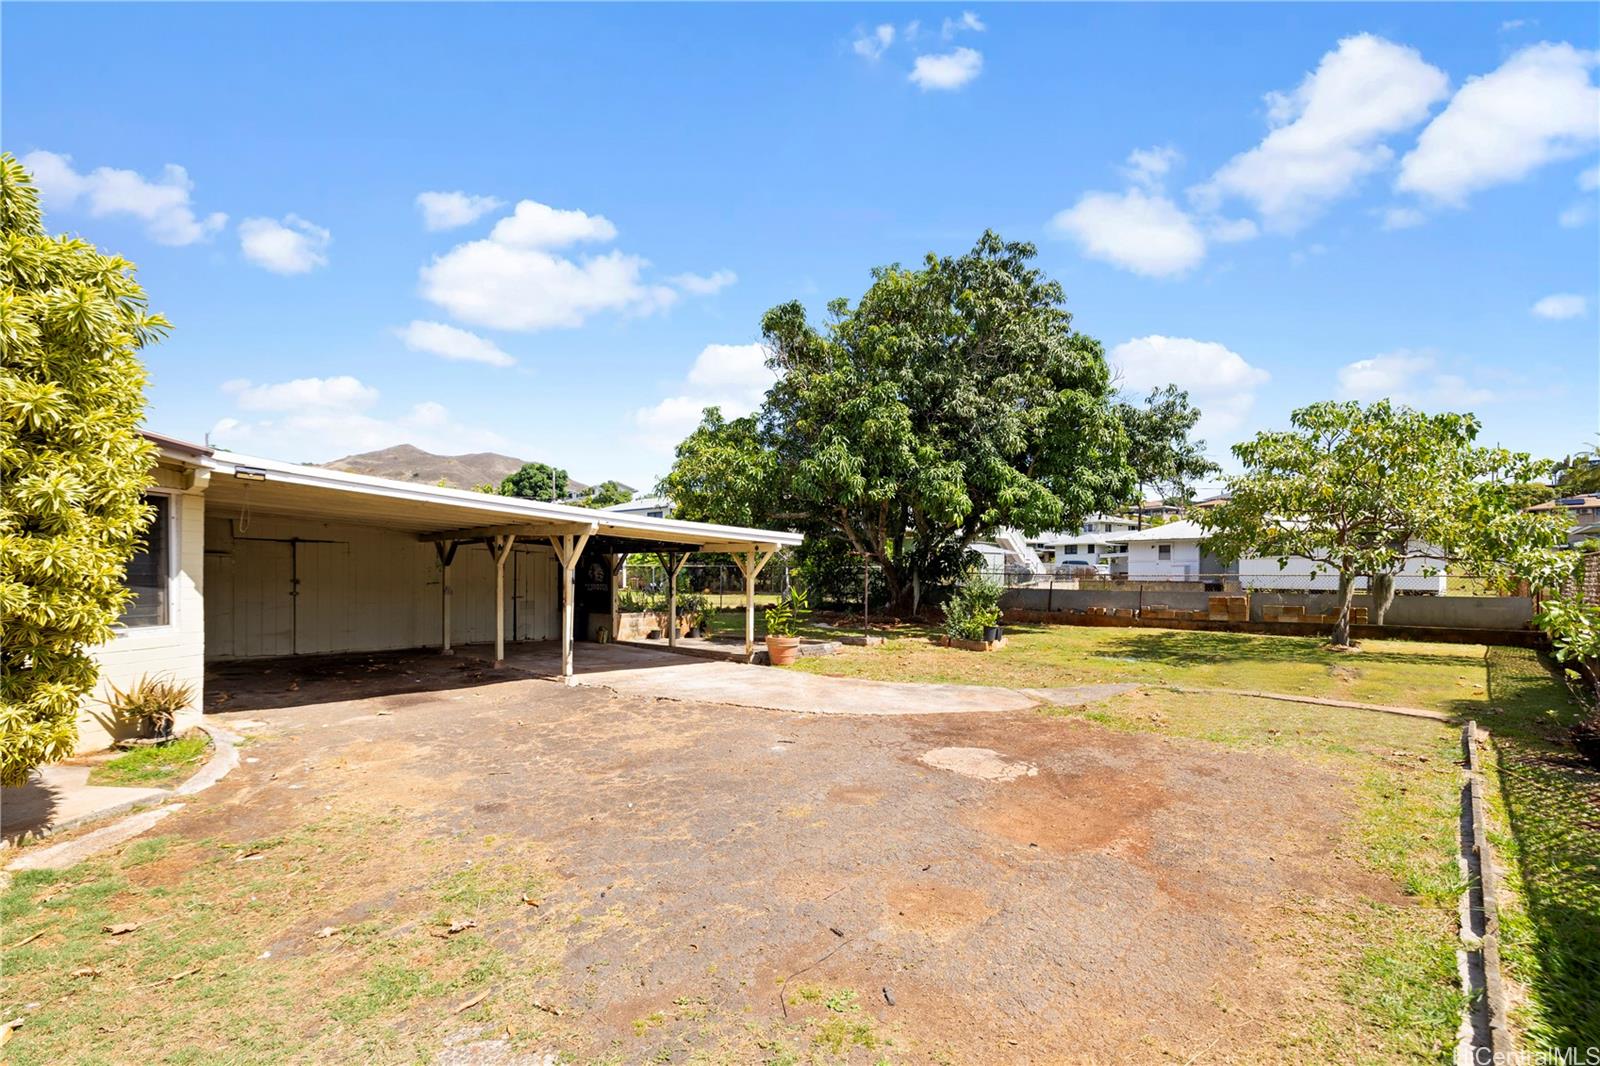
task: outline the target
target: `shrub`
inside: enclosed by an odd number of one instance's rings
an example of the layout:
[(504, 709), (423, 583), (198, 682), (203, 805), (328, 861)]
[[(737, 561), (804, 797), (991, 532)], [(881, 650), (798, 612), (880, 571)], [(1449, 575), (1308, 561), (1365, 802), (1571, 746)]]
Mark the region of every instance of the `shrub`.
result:
[(125, 691), (108, 682), (109, 695), (105, 702), (119, 721), (136, 726), (141, 736), (160, 737), (170, 735), (177, 714), (194, 703), (195, 692), (194, 686), (178, 682), (170, 677), (153, 677), (144, 674)]
[(768, 636), (790, 637), (795, 635), (798, 625), (808, 611), (808, 602), (805, 592), (798, 587), (794, 587), (787, 597), (765, 608), (766, 632)]
[(76, 238), (46, 236), (32, 179), (13, 156), (0, 153), (0, 324), (6, 350), (0, 372), (0, 785), (22, 785), (33, 767), (69, 755), (77, 743), (77, 709), (95, 684), (98, 669), (87, 648), (107, 641), (130, 594), (124, 584), (125, 568), (152, 513), (144, 501), (155, 450), (140, 434), (146, 372), (136, 353), (169, 328), (165, 318), (149, 313), (131, 264)]
[(944, 607), (946, 634), (954, 638), (969, 640), (982, 639), (985, 628), (997, 625), (1001, 616), (999, 600), (1003, 590), (997, 583), (979, 575), (973, 575), (950, 596)]

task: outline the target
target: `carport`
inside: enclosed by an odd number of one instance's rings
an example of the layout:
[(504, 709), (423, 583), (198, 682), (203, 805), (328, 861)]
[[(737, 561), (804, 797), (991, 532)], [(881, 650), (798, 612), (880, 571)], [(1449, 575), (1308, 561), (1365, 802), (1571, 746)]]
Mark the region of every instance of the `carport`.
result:
[(384, 479), (218, 451), (208, 461), (212, 473), (205, 496), (206, 657), (212, 660), (433, 646), (449, 655), (454, 644), (493, 637), (495, 664), (504, 663), (509, 619), (512, 640), (559, 639), (562, 678), (572, 679), (579, 562), (609, 591), (610, 633), (616, 633), (618, 578), (630, 553), (657, 552), (670, 573), (669, 634), (676, 634), (676, 576), (695, 552), (727, 553), (735, 559), (744, 575), (746, 656), (754, 656), (755, 578), (779, 548), (800, 544), (800, 534), (642, 516)]

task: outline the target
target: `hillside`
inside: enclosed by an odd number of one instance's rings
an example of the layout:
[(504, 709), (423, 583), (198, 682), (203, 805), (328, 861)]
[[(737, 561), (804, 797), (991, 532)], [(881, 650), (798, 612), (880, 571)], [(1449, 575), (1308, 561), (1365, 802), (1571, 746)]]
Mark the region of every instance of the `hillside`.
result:
[[(485, 483), (497, 484), (524, 465), (525, 460), (493, 452), (483, 452), (458, 455), (437, 455), (406, 443), (379, 450), (347, 456), (319, 465), (342, 471), (402, 481), (438, 484), (441, 479), (450, 487), (470, 489)], [(575, 496), (589, 489), (588, 485), (569, 479), (567, 487), (568, 496)]]

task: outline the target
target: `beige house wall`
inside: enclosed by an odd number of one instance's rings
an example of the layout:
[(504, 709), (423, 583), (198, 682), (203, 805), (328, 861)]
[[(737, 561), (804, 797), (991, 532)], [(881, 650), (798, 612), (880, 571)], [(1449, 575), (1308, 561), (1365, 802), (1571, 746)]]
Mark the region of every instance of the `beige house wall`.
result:
[[(206, 660), (226, 660), (268, 656), (435, 647), (442, 641), (441, 573), (435, 548), (412, 534), (375, 527), (212, 507), (206, 522)], [(553, 639), (559, 636), (558, 569), (547, 541), (518, 544), (506, 565), (506, 635), (511, 640)], [(452, 642), (456, 645), (494, 640), (495, 568), (487, 548), (479, 543), (459, 546), (449, 573), (452, 592)]]
[(205, 620), (204, 579), (204, 483), (195, 484), (193, 471), (164, 461), (156, 470), (152, 494), (163, 493), (172, 497), (172, 545), (177, 566), (170, 588), (168, 625), (119, 629), (113, 640), (91, 652), (100, 666), (100, 680), (79, 714), (78, 752), (101, 750), (129, 731), (114, 721), (105, 702), (108, 682), (124, 689), (144, 675), (165, 676), (193, 686), (196, 701), (179, 716), (176, 727), (180, 732), (199, 723), (203, 704)]

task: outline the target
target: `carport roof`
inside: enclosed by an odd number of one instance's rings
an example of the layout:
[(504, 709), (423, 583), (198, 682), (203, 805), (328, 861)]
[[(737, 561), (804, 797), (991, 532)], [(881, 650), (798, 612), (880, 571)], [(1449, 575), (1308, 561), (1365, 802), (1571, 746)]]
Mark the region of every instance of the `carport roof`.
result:
[(326, 521), (351, 522), (412, 532), (434, 539), (474, 539), (502, 533), (537, 536), (591, 531), (597, 535), (670, 544), (711, 551), (769, 550), (801, 543), (800, 533), (659, 518), (398, 481), (216, 450), (204, 463), (212, 472), (206, 498), (215, 504)]

